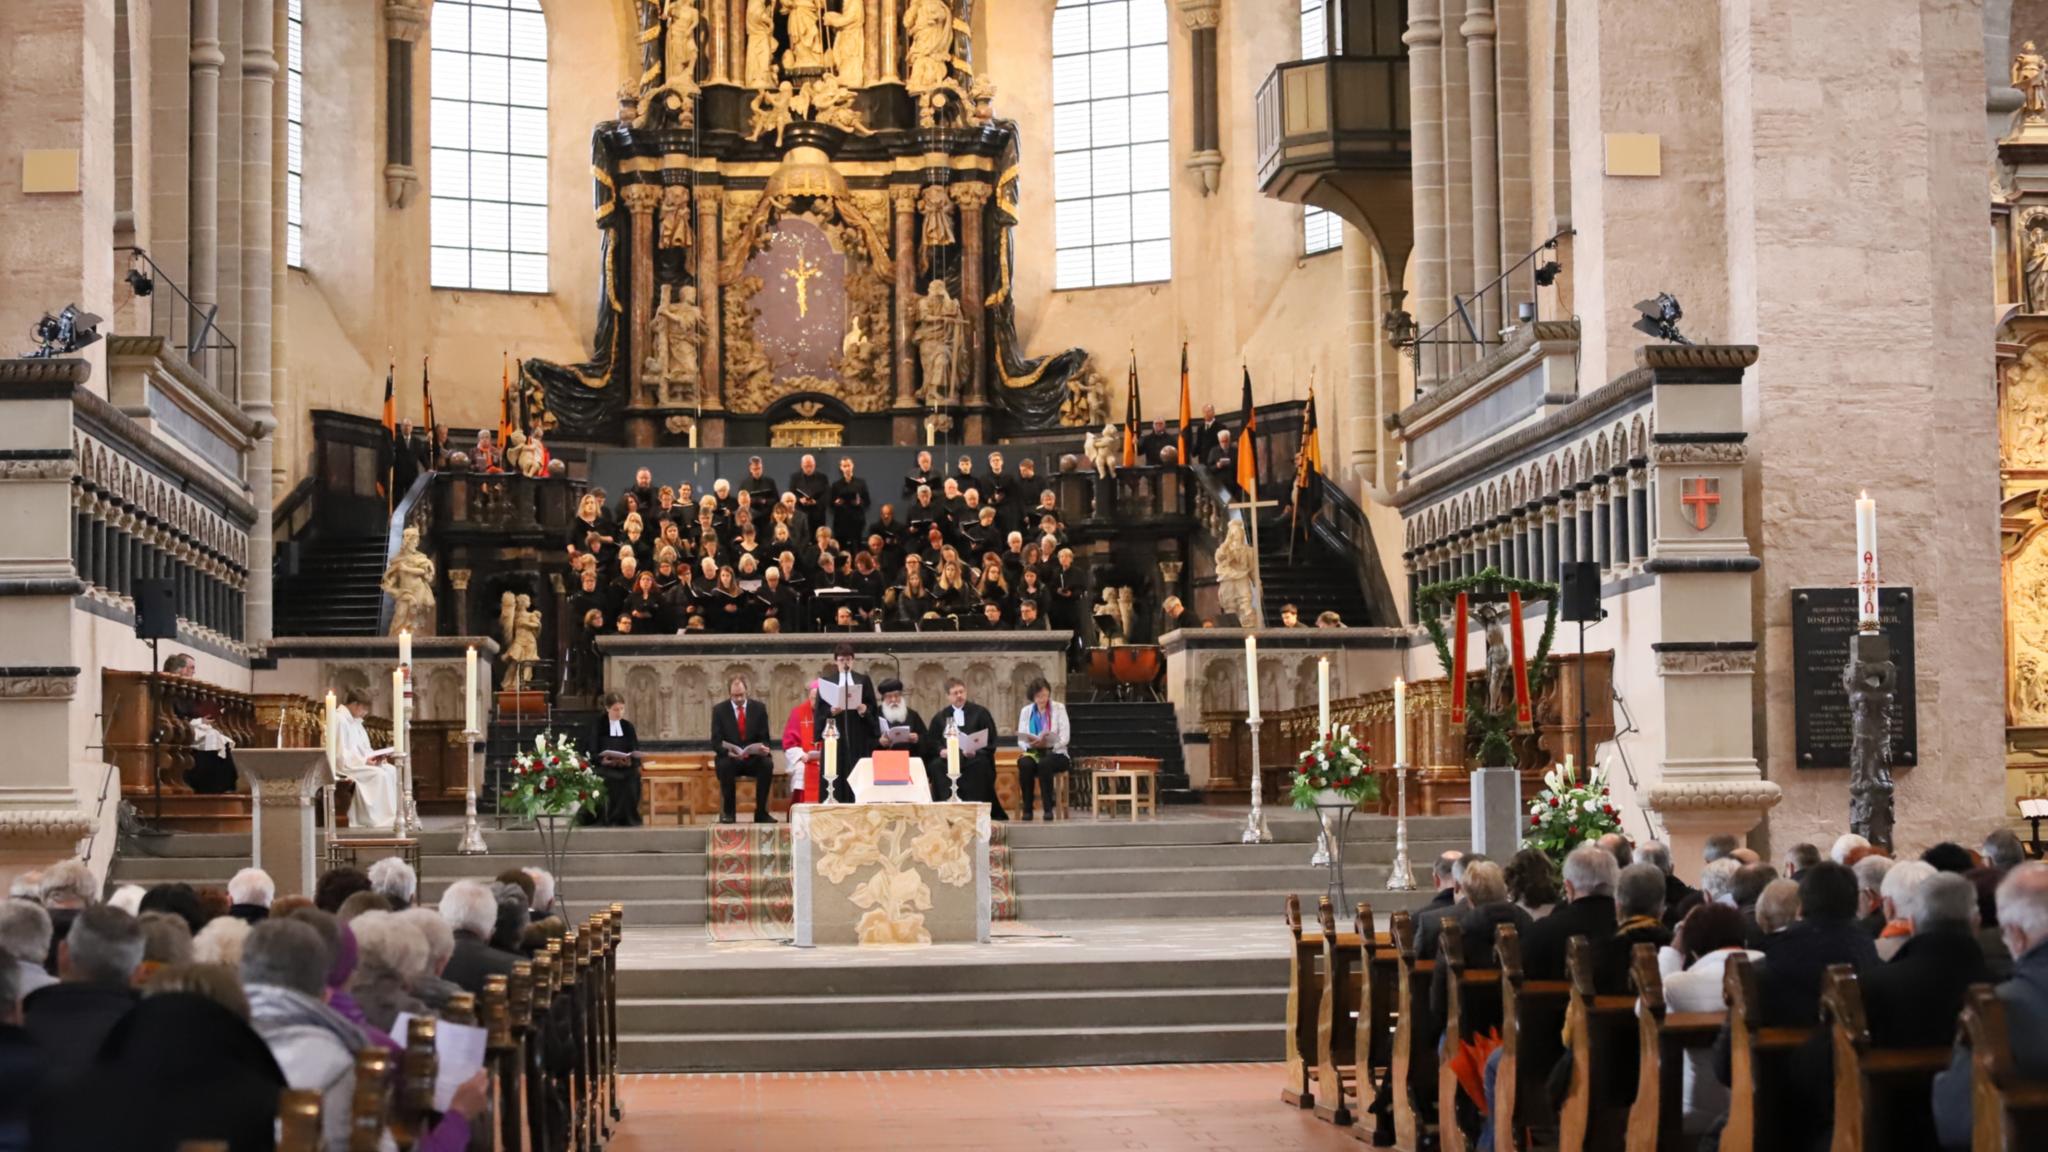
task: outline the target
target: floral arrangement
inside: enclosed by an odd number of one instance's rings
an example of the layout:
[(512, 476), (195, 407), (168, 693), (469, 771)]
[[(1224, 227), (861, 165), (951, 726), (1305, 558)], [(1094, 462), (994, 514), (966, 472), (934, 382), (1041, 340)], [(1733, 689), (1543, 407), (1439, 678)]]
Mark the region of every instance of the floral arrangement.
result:
[(1544, 787), (1529, 803), (1530, 818), (1522, 846), (1540, 849), (1552, 860), (1560, 862), (1574, 847), (1620, 829), (1619, 815), (1611, 800), (1605, 774), (1596, 769), (1586, 772), (1584, 781), (1568, 756), (1564, 764), (1553, 767), (1544, 777)]
[[(1504, 576), (1497, 568), (1489, 567), (1472, 576), (1425, 585), (1414, 594), (1415, 610), (1431, 639), (1443, 669), (1454, 668), (1452, 640), (1443, 618), (1459, 594), (1519, 592), (1524, 601), (1543, 600), (1546, 606), (1543, 629), (1526, 669), (1531, 694), (1541, 692), (1553, 670), (1550, 659), (1558, 614), (1557, 585)], [(1488, 708), (1483, 693), (1467, 701), (1466, 739), (1479, 767), (1513, 767), (1517, 758), (1512, 741), (1516, 728), (1512, 705), (1497, 713)], [(1466, 643), (1465, 637), (1457, 637), (1457, 643)]]
[(502, 796), (502, 806), (506, 812), (529, 818), (545, 815), (569, 816), (601, 802), (605, 786), (570, 737), (557, 735), (550, 730), (536, 735), (531, 749), (522, 749), (514, 759)]
[(1319, 802), (1333, 802), (1338, 796), (1354, 805), (1378, 799), (1381, 789), (1371, 770), (1370, 749), (1357, 738), (1348, 724), (1335, 726), (1303, 750), (1290, 777), (1290, 798), (1295, 809), (1314, 809)]

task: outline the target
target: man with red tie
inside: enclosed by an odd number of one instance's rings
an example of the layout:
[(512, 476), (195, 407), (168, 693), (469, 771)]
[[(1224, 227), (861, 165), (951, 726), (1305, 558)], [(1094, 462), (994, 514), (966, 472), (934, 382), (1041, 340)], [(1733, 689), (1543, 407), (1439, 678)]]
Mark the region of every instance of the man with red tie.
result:
[(744, 772), (755, 782), (754, 824), (775, 823), (769, 812), (769, 799), (772, 782), (772, 760), (769, 747), (770, 733), (766, 708), (760, 701), (749, 698), (748, 684), (744, 676), (734, 676), (729, 682), (729, 702), (713, 706), (711, 730), (716, 772), (721, 792), (720, 824), (735, 824), (737, 779)]

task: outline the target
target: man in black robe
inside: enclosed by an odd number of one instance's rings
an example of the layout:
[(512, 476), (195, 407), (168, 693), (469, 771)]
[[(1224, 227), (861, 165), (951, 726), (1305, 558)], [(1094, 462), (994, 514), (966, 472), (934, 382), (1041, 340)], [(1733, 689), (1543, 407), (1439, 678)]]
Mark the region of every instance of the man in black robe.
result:
[(927, 449), (918, 453), (917, 466), (906, 474), (902, 486), (902, 497), (906, 500), (913, 499), (919, 487), (929, 486), (935, 489), (940, 479), (935, 472), (932, 455)]
[(586, 822), (615, 827), (631, 827), (640, 825), (641, 757), (637, 750), (637, 735), (633, 723), (624, 719), (625, 701), (621, 694), (607, 693), (602, 702), (605, 714), (595, 720), (585, 752), (598, 776), (604, 781), (605, 789), (601, 809), (585, 810)]
[[(835, 648), (833, 664), (820, 678), (827, 682), (820, 687), (819, 697), (815, 705), (815, 727), (822, 745), (827, 722), (837, 723), (837, 762), (823, 764), (822, 769), (830, 782), (835, 798), (841, 802), (854, 802), (849, 780), (853, 767), (871, 753), (876, 734), (875, 685), (867, 676), (854, 670), (855, 649), (851, 643), (841, 643)], [(828, 685), (839, 695), (841, 703), (836, 709), (826, 699)], [(858, 701), (847, 707), (849, 690), (858, 688)]]
[[(928, 738), (927, 764), (936, 761), (939, 767), (939, 779), (945, 780), (948, 725), (963, 739), (974, 733), (983, 733), (988, 741), (981, 749), (971, 754), (962, 751), (958, 798), (965, 801), (989, 803), (994, 820), (1007, 820), (1007, 815), (996, 795), (996, 776), (995, 757), (996, 727), (992, 716), (986, 708), (969, 700), (965, 683), (957, 678), (949, 678), (946, 684), (947, 704), (932, 718)], [(939, 798), (935, 784), (935, 800)]]
[(1026, 508), (1018, 504), (1017, 480), (1005, 471), (1005, 461), (1002, 452), (991, 452), (987, 460), (990, 474), (983, 482), (986, 490), (984, 504), (996, 508), (1000, 526), (1004, 532), (1016, 529)]
[[(879, 696), (876, 749), (900, 749), (922, 759), (926, 776), (931, 785), (934, 799), (943, 798), (946, 782), (943, 760), (936, 763), (926, 753), (928, 732), (925, 720), (917, 711), (908, 705), (902, 682), (895, 678), (886, 678), (877, 685)], [(891, 740), (889, 733), (897, 729), (909, 729), (908, 737)]]
[(788, 487), (797, 497), (798, 510), (802, 512), (810, 526), (815, 527), (828, 523), (828, 499), (830, 480), (818, 470), (815, 456), (806, 454), (801, 457), (799, 470), (791, 476)]
[(755, 456), (749, 458), (748, 476), (741, 489), (749, 502), (751, 512), (757, 525), (765, 524), (774, 506), (779, 501), (779, 492), (773, 479), (765, 475), (761, 457)]

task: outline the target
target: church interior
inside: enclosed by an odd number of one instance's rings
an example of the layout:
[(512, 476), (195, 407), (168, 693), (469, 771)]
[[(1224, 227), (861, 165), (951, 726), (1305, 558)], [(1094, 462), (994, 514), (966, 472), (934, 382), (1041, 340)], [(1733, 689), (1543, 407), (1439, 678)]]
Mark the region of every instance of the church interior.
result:
[(0, 1081), (0, 1149), (321, 1149), (1243, 1148), (1546, 1152), (2019, 1150), (2048, 1145), (2048, 0), (1609, 4), (1562, 0), (8, 0), (4, 0), (0, 8), (0, 734)]

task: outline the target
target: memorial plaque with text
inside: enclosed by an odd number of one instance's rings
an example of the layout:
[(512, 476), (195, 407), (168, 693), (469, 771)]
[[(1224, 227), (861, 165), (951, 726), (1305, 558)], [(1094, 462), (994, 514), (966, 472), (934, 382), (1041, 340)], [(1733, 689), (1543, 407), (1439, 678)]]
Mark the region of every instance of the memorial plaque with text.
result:
[[(1848, 768), (1851, 740), (1849, 701), (1841, 676), (1848, 659), (1850, 637), (1857, 631), (1855, 589), (1841, 587), (1793, 589), (1793, 641), (1796, 762), (1799, 768)], [(1890, 643), (1892, 661), (1897, 670), (1897, 688), (1890, 708), (1890, 763), (1897, 768), (1917, 764), (1917, 723), (1911, 589), (1887, 587), (1880, 590), (1880, 630)]]

